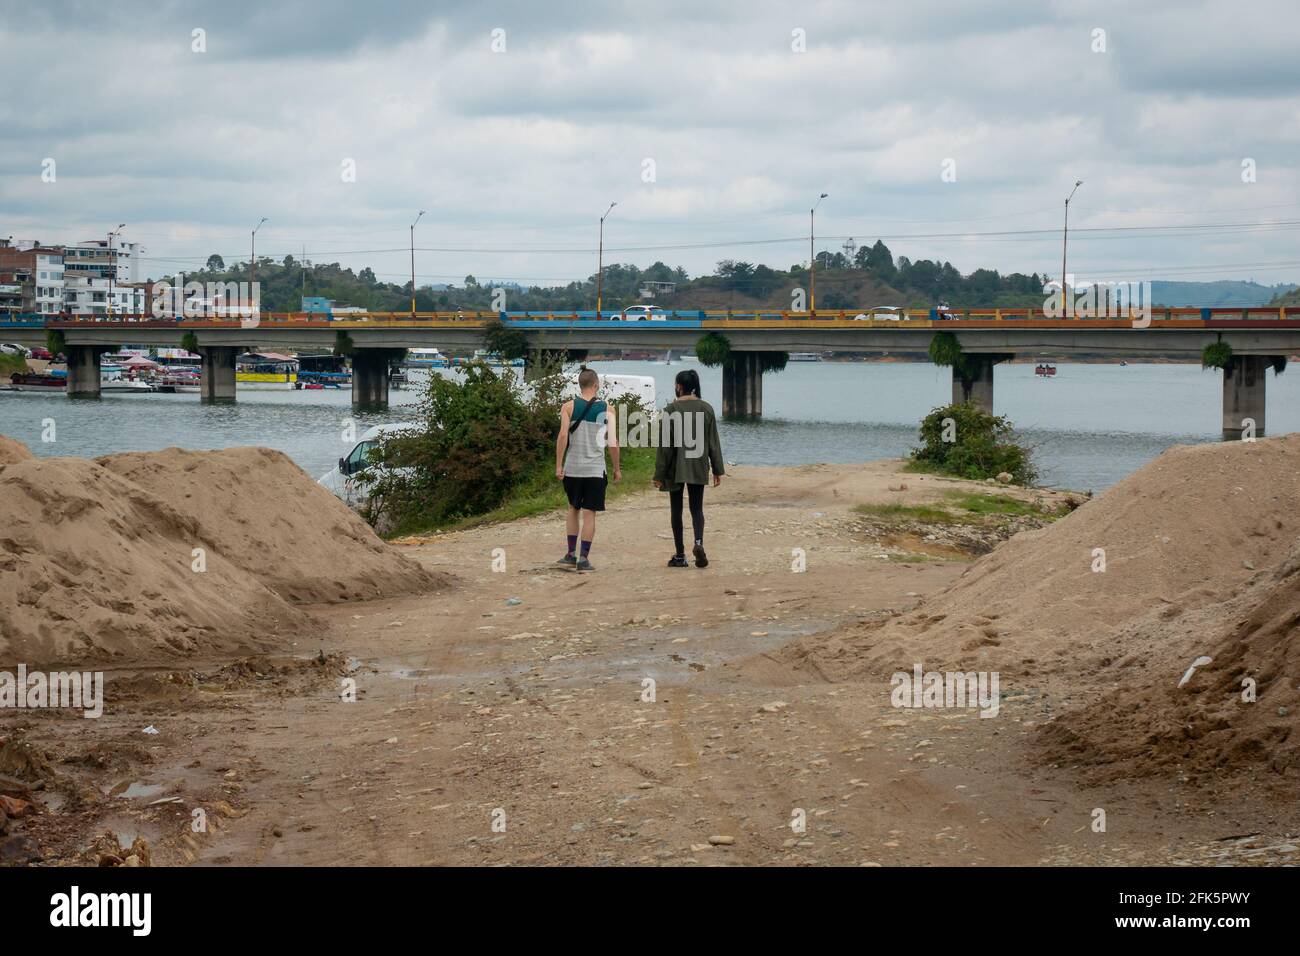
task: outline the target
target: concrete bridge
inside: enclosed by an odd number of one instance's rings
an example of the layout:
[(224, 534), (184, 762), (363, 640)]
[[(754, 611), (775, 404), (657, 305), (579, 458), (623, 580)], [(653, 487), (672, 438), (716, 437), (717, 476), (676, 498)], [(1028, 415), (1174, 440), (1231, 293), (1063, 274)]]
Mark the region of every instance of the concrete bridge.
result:
[(235, 357), (253, 349), (330, 350), (344, 334), (351, 346), (353, 403), (357, 409), (382, 409), (388, 405), (388, 366), (404, 349), (420, 347), (459, 350), (483, 349), (485, 325), (499, 323), (524, 335), (528, 350), (526, 373), (540, 354), (560, 352), (579, 360), (592, 351), (635, 349), (690, 351), (707, 332), (726, 336), (732, 357), (723, 370), (723, 415), (754, 418), (762, 414), (762, 377), (759, 352), (886, 352), (926, 360), (931, 341), (940, 331), (954, 334), (968, 360), (953, 372), (953, 399), (993, 409), (994, 366), (1016, 356), (1088, 354), (1138, 361), (1156, 355), (1199, 359), (1205, 346), (1221, 340), (1233, 349), (1233, 366), (1223, 374), (1223, 437), (1240, 438), (1245, 418), (1253, 421), (1255, 435), (1265, 434), (1265, 371), (1278, 360), (1300, 352), (1300, 309), (1171, 309), (1111, 318), (1050, 318), (1031, 310), (955, 310), (942, 317), (933, 310), (893, 314), (844, 312), (665, 312), (662, 318), (624, 320), (620, 312), (379, 314), (345, 321), (300, 314), (267, 314), (242, 320), (194, 319), (27, 317), (0, 319), (0, 340), (44, 345), (48, 328), (62, 334), (69, 366), (69, 397), (98, 397), (100, 355), (125, 347), (178, 347), (186, 332), (195, 335), (202, 364), (202, 401), (235, 401)]

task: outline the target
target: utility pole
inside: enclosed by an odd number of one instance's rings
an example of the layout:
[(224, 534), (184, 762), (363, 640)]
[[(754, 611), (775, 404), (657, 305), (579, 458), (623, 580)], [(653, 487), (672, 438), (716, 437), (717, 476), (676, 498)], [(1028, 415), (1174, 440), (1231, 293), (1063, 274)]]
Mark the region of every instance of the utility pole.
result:
[(1063, 316), (1069, 316), (1072, 312), (1066, 290), (1066, 261), (1068, 237), (1068, 209), (1070, 201), (1083, 181), (1077, 180), (1071, 193), (1065, 200), (1064, 212), (1062, 270), (1061, 288)]
[(257, 303), (260, 311), (260, 296), (256, 290), (256, 264), (255, 241), (256, 233), (267, 220), (264, 216), (253, 229), (251, 233), (250, 268), (250, 294), (252, 301)]
[(126, 223), (118, 224), (117, 230), (108, 232), (108, 252), (109, 258), (108, 291), (106, 306), (106, 318), (111, 320), (113, 311), (113, 285), (116, 269), (116, 262), (115, 237), (124, 227)]
[(411, 225), (410, 230), (411, 291), (411, 312), (413, 319), (416, 313), (416, 284), (414, 250), (414, 229), (416, 225), (425, 213), (425, 211), (421, 210)]
[(828, 193), (821, 193), (817, 201), (810, 211), (810, 287), (809, 312), (815, 311), (815, 212), (821, 201), (828, 197)]
[(597, 319), (601, 318), (602, 298), (603, 270), (603, 224), (605, 220), (617, 204), (616, 202), (611, 202), (610, 206), (604, 215), (600, 217), (598, 252), (598, 268), (597, 287), (596, 291), (597, 295)]

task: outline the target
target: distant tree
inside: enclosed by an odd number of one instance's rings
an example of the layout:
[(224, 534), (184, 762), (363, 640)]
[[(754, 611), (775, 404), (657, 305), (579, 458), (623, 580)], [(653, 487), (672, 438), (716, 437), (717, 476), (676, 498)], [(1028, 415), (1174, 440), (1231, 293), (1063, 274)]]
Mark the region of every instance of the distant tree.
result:
[(866, 268), (883, 281), (891, 283), (897, 278), (898, 270), (895, 266), (892, 254), (886, 245), (879, 238), (870, 248), (864, 247), (859, 250), (859, 255), (863, 257)]
[(206, 267), (208, 271), (225, 271), (226, 268), (223, 257), (217, 254), (211, 254), (207, 260)]

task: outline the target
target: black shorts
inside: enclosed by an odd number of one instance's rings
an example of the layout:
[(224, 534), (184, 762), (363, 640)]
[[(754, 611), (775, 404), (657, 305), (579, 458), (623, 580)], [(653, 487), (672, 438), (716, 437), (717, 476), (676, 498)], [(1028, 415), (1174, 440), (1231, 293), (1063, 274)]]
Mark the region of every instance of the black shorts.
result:
[(607, 477), (573, 477), (565, 476), (563, 483), (570, 507), (580, 510), (605, 511), (605, 500)]

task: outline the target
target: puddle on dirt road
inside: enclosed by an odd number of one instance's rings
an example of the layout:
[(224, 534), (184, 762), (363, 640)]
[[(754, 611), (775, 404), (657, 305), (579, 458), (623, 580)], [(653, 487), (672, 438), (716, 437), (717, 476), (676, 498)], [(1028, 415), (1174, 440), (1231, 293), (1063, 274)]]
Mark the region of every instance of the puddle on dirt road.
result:
[(601, 645), (586, 645), (578, 652), (563, 651), (564, 644), (555, 641), (558, 658), (516, 662), (493, 671), (463, 671), (440, 673), (428, 668), (376, 664), (377, 669), (398, 681), (416, 681), (423, 685), (452, 687), (510, 678), (546, 677), (552, 686), (608, 680), (651, 677), (658, 682), (673, 685), (705, 674), (722, 664), (780, 648), (798, 638), (839, 626), (839, 620), (806, 620), (795, 626), (749, 620), (726, 622), (715, 628), (676, 628), (662, 631), (626, 630), (619, 632), (623, 639)]
[(105, 817), (96, 824), (96, 833), (110, 832), (122, 847), (130, 847), (138, 837), (142, 837), (151, 844), (157, 843), (164, 835), (162, 829), (130, 816), (114, 814)]

